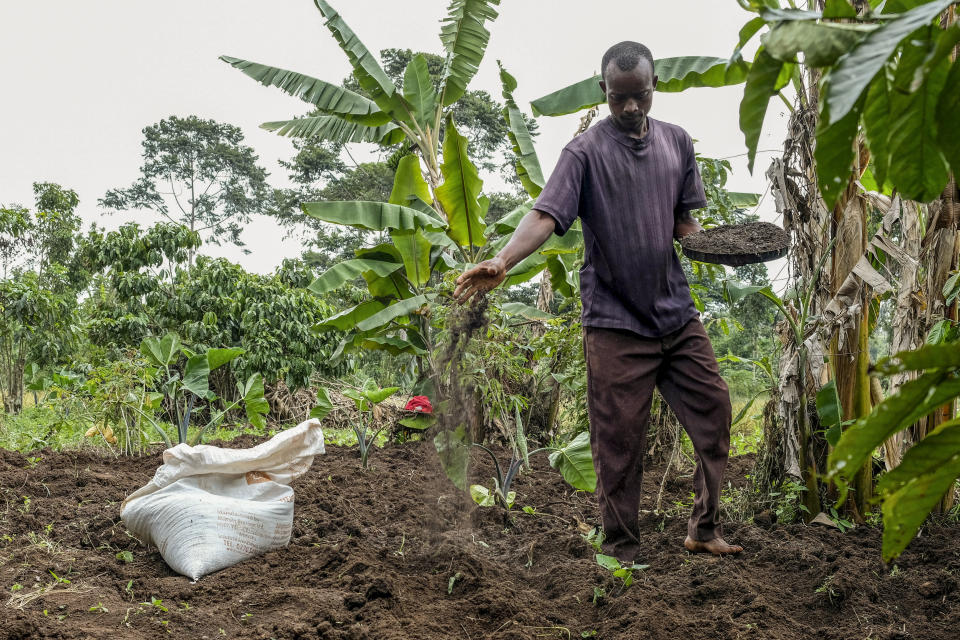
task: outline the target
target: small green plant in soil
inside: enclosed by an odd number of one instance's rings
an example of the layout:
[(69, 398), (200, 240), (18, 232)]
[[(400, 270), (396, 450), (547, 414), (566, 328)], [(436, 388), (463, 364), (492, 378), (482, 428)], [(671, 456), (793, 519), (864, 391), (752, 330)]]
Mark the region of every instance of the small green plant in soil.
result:
[(632, 585), (634, 579), (633, 575), (635, 571), (641, 571), (649, 568), (649, 565), (638, 564), (634, 563), (623, 563), (615, 557), (597, 553), (596, 560), (598, 565), (612, 572), (615, 577), (621, 579), (622, 583), (620, 590), (621, 593)]
[[(477, 442), (472, 445), (487, 452), (493, 461), (495, 472), (492, 490), (482, 485), (472, 485), (469, 490), (474, 501), (481, 506), (491, 506), (498, 504), (509, 510), (515, 501), (516, 493), (510, 490), (512, 482), (523, 466), (529, 467), (529, 458), (537, 453), (548, 452), (551, 466), (559, 469), (566, 480), (576, 489), (593, 492), (596, 486), (596, 477), (593, 465), (588, 432), (582, 432), (566, 444), (553, 444), (528, 452), (526, 446), (526, 440), (520, 437), (516, 438), (512, 458), (508, 465), (502, 467), (498, 459), (491, 449)], [(522, 427), (518, 427), (518, 436), (522, 435)], [(517, 415), (517, 425), (521, 424)]]

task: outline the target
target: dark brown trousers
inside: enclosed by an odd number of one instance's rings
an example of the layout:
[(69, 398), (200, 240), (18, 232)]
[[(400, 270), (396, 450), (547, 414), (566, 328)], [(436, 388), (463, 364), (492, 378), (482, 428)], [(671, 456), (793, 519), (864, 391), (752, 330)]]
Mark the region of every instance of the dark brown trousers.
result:
[(720, 535), (718, 511), (722, 477), (728, 459), (731, 418), (731, 407), (728, 388), (720, 373), (712, 346), (701, 322), (696, 318), (678, 331), (662, 338), (645, 338), (626, 330), (585, 327), (584, 344), (587, 366), (588, 403), (593, 457), (598, 478), (597, 493), (605, 536), (604, 553), (629, 561), (640, 551), (638, 519), (644, 456), (653, 391), (657, 387), (676, 415), (692, 441), (696, 456), (694, 479), (695, 500), (687, 534), (695, 540), (707, 541)]

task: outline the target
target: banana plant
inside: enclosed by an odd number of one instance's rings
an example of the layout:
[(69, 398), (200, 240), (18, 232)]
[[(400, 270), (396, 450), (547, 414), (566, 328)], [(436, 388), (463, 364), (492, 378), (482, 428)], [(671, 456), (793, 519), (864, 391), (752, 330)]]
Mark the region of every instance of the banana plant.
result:
[[(845, 430), (828, 458), (828, 477), (836, 481), (841, 490), (841, 503), (856, 473), (884, 441), (942, 405), (954, 402), (960, 395), (960, 342), (942, 344), (928, 344), (914, 351), (905, 351), (878, 362), (875, 368), (875, 374), (888, 375), (905, 371), (919, 371), (919, 377), (904, 384), (897, 393), (883, 400), (872, 412)], [(943, 423), (906, 451), (900, 464), (880, 478), (876, 491), (881, 501), (884, 524), (882, 550), (883, 559), (888, 562), (897, 557), (915, 536), (927, 517), (946, 492), (952, 490), (960, 472), (960, 420), (954, 419)]]
[(828, 207), (833, 207), (846, 187), (855, 158), (854, 141), (862, 126), (872, 158), (870, 179), (880, 188), (895, 188), (906, 199), (926, 202), (940, 197), (950, 173), (960, 170), (960, 125), (955, 115), (960, 104), (960, 66), (950, 55), (960, 38), (960, 25), (954, 24), (940, 28), (941, 17), (957, 0), (873, 3), (861, 15), (845, 0), (828, 0), (823, 11), (811, 11), (780, 7), (780, 0), (737, 0), (744, 9), (758, 15), (744, 24), (734, 56), (759, 32), (762, 42), (748, 74), (740, 114), (740, 126), (746, 141), (751, 172), (763, 119), (770, 98), (779, 94), (788, 83), (799, 83), (798, 54), (803, 53), (803, 65), (823, 70), (816, 152), (818, 186)]
[[(245, 350), (236, 348), (211, 348), (202, 353), (198, 354), (183, 346), (178, 335), (172, 331), (160, 339), (148, 335), (141, 343), (140, 350), (160, 376), (160, 392), (176, 409), (176, 423), (179, 443), (195, 444), (201, 441), (204, 430), (221, 423), (228, 412), (243, 404), (247, 419), (253, 424), (261, 428), (265, 426), (264, 416), (269, 412), (269, 405), (264, 396), (263, 380), (259, 373), (254, 373), (243, 383), (237, 382), (238, 400), (229, 403), (215, 413), (212, 409), (212, 403), (218, 398), (209, 387), (209, 374), (243, 354)], [(193, 438), (188, 439), (188, 428), (197, 399), (206, 400), (211, 406), (211, 418), (198, 429)], [(153, 416), (139, 409), (141, 416), (153, 425), (168, 447), (173, 446), (170, 437)], [(176, 366), (182, 357), (187, 357), (182, 376)]]
[(438, 300), (434, 286), (443, 272), (482, 260), (490, 253), (484, 220), (490, 201), (482, 194), (483, 182), (468, 152), (468, 141), (456, 128), (449, 108), (460, 98), (479, 67), (490, 36), (486, 25), (497, 17), (498, 0), (451, 0), (439, 36), (447, 58), (437, 89), (422, 55), (414, 56), (404, 71), (402, 88), (396, 86), (340, 14), (326, 0), (315, 0), (315, 5), (352, 66), (353, 73), (364, 95), (303, 74), (228, 56), (220, 58), (264, 85), (276, 87), (313, 105), (316, 116), (266, 123), (262, 127), (286, 136), (319, 138), (342, 143), (359, 142), (398, 144), (410, 152), (399, 159), (393, 190), (388, 202), (304, 202), (303, 212), (324, 222), (388, 233), (390, 241), (363, 251), (323, 273), (309, 288), (320, 295), (363, 278), (370, 293), (369, 299), (317, 323), (316, 330), (348, 332), (333, 358), (357, 348), (385, 350), (394, 355), (405, 354), (426, 358), (432, 348), (429, 307)]

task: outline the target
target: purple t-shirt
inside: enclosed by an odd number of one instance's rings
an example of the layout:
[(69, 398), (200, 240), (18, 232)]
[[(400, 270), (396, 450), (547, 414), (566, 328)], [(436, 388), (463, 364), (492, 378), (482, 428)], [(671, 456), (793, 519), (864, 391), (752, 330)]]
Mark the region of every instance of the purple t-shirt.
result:
[(580, 271), (583, 326), (625, 329), (646, 337), (661, 337), (678, 330), (698, 315), (673, 242), (675, 219), (682, 212), (707, 206), (690, 136), (681, 127), (649, 118), (648, 134), (640, 141), (619, 130), (609, 117), (568, 143), (562, 152), (556, 166), (534, 208), (555, 218), (557, 235), (563, 235), (578, 216), (582, 222), (586, 260)]

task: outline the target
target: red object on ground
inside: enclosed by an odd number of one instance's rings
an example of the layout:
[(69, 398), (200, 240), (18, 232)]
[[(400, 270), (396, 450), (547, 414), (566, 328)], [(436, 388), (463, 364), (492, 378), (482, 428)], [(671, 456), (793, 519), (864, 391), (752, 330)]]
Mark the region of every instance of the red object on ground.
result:
[(431, 414), (433, 410), (432, 405), (427, 396), (415, 396), (410, 399), (404, 408), (406, 410), (421, 413)]

